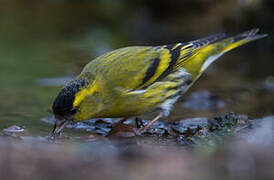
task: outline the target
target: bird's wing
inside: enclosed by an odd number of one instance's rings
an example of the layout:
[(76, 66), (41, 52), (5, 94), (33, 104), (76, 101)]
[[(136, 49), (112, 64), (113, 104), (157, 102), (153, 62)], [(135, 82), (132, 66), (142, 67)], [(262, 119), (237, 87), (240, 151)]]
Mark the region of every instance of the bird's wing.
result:
[(191, 42), (185, 43), (180, 43), (168, 45), (160, 46), (140, 46), (121, 48), (105, 54), (99, 57), (92, 61), (86, 66), (82, 72), (82, 76), (91, 73), (95, 76), (101, 76), (99, 77), (105, 80), (110, 87), (114, 87), (123, 88), (129, 90), (133, 90), (144, 89), (154, 83), (163, 79), (173, 72), (175, 72), (180, 66), (180, 64), (198, 52), (203, 47), (221, 38), (223, 38), (224, 34), (219, 34)]
[(210, 60), (215, 59), (226, 52), (250, 41), (263, 37), (265, 35), (256, 35), (258, 29), (254, 29), (236, 36), (227, 38), (224, 33), (209, 36), (205, 38), (185, 43), (179, 43), (161, 46), (144, 46), (128, 47), (112, 51), (101, 56), (90, 62), (83, 70), (82, 74), (92, 74), (96, 77), (102, 78), (110, 88), (122, 88), (130, 91), (131, 90), (145, 89), (156, 82), (163, 80), (170, 74), (182, 67), (189, 73), (193, 75), (193, 79), (197, 78), (205, 68), (204, 64), (214, 62)]
[(105, 54), (95, 59), (85, 66), (80, 76), (91, 76), (105, 80), (105, 85), (107, 85), (111, 88), (121, 88), (130, 90), (136, 88), (145, 82), (149, 81), (153, 75), (160, 73), (161, 69), (159, 69), (160, 66), (164, 66), (163, 61), (162, 64), (159, 60), (161, 56), (161, 50), (155, 47), (147, 46), (140, 46), (136, 47), (128, 47), (115, 50), (111, 52)]

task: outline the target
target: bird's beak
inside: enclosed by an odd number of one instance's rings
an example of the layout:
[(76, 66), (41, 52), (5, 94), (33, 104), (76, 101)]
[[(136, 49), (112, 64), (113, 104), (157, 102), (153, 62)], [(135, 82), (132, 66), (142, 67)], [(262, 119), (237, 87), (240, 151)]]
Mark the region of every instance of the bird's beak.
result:
[(56, 119), (56, 123), (55, 121), (54, 127), (52, 133), (55, 134), (59, 134), (61, 131), (65, 126), (68, 122), (66, 119), (62, 119), (57, 117), (55, 117)]

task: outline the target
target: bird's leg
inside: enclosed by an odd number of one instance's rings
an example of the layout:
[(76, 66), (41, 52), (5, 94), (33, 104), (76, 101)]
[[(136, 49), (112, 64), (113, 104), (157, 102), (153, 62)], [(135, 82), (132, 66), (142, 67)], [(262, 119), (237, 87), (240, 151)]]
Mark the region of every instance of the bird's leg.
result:
[(117, 136), (118, 137), (131, 137), (137, 135), (141, 135), (155, 122), (160, 118), (163, 117), (163, 113), (162, 112), (159, 114), (152, 120), (146, 125), (143, 127), (137, 129), (137, 128), (131, 125), (123, 124), (128, 118), (124, 118), (120, 120), (117, 124), (115, 124), (111, 130), (106, 136), (106, 137), (110, 137), (109, 138)]
[(155, 122), (162, 117), (163, 117), (163, 113), (162, 112), (160, 113), (152, 120), (145, 126), (141, 128), (138, 129), (136, 133), (136, 134), (140, 135), (146, 131), (149, 127), (153, 125), (154, 121)]
[(144, 125), (142, 121), (142, 120), (137, 117), (135, 119), (135, 124), (138, 129), (144, 127)]

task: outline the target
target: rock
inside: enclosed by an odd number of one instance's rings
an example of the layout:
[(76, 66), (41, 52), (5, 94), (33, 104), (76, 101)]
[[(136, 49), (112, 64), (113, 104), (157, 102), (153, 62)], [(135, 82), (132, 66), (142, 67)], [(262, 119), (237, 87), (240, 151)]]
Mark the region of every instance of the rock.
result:
[[(176, 141), (180, 145), (185, 145), (198, 144), (203, 141), (214, 143), (222, 142), (224, 137), (231, 136), (239, 136), (239, 134), (244, 134), (250, 131), (250, 129), (255, 128), (260, 125), (261, 120), (250, 120), (247, 115), (237, 115), (233, 113), (230, 113), (223, 116), (213, 117), (215, 118), (209, 119), (204, 117), (200, 117), (184, 119), (174, 122), (169, 122), (157, 121), (142, 135), (145, 137), (154, 137), (160, 139), (172, 139)], [(115, 123), (118, 119), (111, 119), (94, 119), (69, 125), (67, 127), (71, 128), (80, 129), (84, 129), (90, 133), (95, 133), (84, 138), (88, 141), (100, 141), (99, 134), (100, 137), (105, 136), (110, 139), (115, 138), (130, 138), (135, 137), (138, 129), (144, 126), (151, 121), (147, 120), (137, 120), (135, 125), (120, 123)]]
[(3, 131), (9, 133), (17, 133), (25, 131), (24, 130), (24, 129), (16, 125), (13, 125), (9, 127), (4, 129)]
[(234, 127), (239, 123), (237, 122), (241, 122), (241, 125), (243, 125), (247, 123), (248, 117), (243, 115), (239, 116), (240, 115), (235, 115), (234, 113), (230, 113), (224, 116), (216, 117), (209, 121), (208, 127), (210, 131), (221, 130), (225, 130), (230, 129)]
[(205, 128), (208, 124), (208, 120), (207, 118), (197, 117), (198, 118), (193, 118), (185, 119), (178, 122), (180, 123), (175, 123), (172, 128), (177, 132), (186, 136), (190, 136), (195, 134), (198, 130)]
[[(161, 121), (157, 121), (144, 133), (151, 134), (152, 134), (160, 136), (170, 135), (171, 133), (171, 123)], [(144, 120), (142, 121), (146, 123), (142, 123), (145, 124), (149, 123), (149, 120)]]

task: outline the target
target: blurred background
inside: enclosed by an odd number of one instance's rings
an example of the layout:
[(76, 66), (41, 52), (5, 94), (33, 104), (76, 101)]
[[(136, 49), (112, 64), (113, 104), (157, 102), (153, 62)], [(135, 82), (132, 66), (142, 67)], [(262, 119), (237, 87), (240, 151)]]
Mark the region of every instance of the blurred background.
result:
[[(268, 33), (268, 37), (236, 49), (222, 57), (213, 65), (207, 71), (176, 105), (172, 115), (165, 120), (172, 121), (198, 116), (209, 118), (229, 112), (234, 112), (238, 114), (245, 114), (253, 118), (263, 117), (274, 114), (274, 73), (273, 69), (274, 45), (273, 33), (274, 29), (274, 0), (174, 0), (170, 1), (162, 0), (155, 1), (149, 0), (128, 1), (124, 0), (6, 0), (0, 0), (0, 130), (15, 124), (26, 129), (25, 133), (31, 136), (46, 136), (51, 130), (51, 126), (40, 120), (49, 114), (53, 100), (65, 82), (81, 72), (84, 65), (99, 55), (117, 48), (135, 45), (157, 45), (194, 40), (214, 33), (223, 32), (230, 34), (236, 34), (257, 27), (261, 29), (261, 33)], [(74, 135), (78, 132), (66, 130), (68, 134)]]

